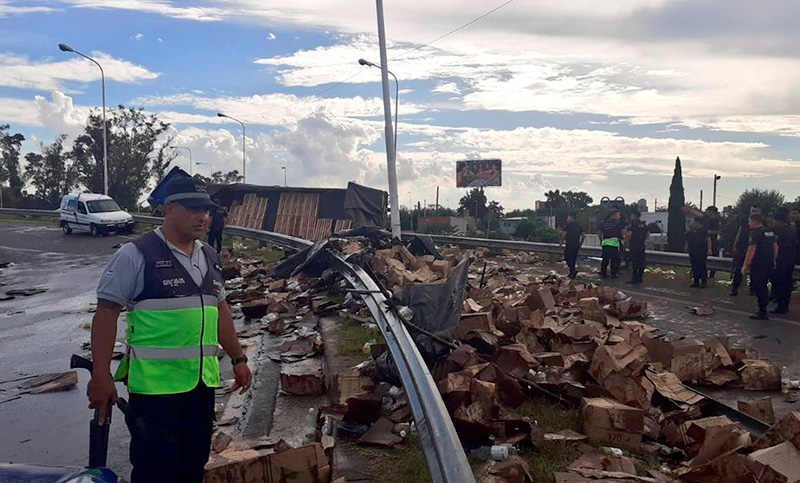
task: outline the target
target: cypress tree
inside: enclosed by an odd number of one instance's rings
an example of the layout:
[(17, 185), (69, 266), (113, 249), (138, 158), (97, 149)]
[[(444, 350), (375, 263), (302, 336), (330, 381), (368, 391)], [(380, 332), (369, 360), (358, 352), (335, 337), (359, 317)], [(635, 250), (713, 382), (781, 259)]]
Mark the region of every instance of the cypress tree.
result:
[(682, 171), (680, 158), (676, 157), (674, 172), (670, 188), (670, 194), (668, 206), (668, 228), (667, 233), (668, 237), (667, 244), (669, 252), (684, 252), (686, 241), (686, 217), (682, 210), (685, 205), (685, 197), (682, 176)]

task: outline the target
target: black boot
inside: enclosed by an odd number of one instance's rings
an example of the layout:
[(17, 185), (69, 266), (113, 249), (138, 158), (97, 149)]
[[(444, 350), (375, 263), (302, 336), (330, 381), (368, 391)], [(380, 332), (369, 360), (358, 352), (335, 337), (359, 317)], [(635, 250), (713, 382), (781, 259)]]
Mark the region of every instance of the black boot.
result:
[(749, 315), (749, 319), (754, 320), (769, 320), (769, 318), (767, 314), (767, 310), (766, 306), (760, 306), (758, 312), (750, 316)]
[(788, 303), (783, 301), (779, 301), (776, 308), (770, 311), (771, 313), (776, 314), (786, 314), (789, 312), (788, 309)]

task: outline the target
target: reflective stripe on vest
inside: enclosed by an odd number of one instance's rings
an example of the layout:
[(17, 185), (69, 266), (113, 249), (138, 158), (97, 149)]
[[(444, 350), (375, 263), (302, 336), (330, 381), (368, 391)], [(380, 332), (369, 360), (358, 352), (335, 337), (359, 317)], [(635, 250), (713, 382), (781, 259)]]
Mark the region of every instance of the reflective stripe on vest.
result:
[(201, 382), (209, 387), (220, 387), (220, 372), (218, 356), (218, 323), (217, 288), (224, 283), (221, 272), (216, 267), (214, 257), (205, 252), (209, 267), (200, 288), (193, 282), (162, 240), (153, 234), (146, 235), (134, 242), (145, 257), (145, 288), (126, 315), (128, 327), (127, 331), (128, 351), (115, 374), (115, 380), (126, 380), (130, 393), (154, 395), (176, 394), (191, 391)]
[(617, 237), (614, 237), (610, 238), (602, 239), (601, 246), (608, 246), (619, 247), (620, 245), (620, 241)]

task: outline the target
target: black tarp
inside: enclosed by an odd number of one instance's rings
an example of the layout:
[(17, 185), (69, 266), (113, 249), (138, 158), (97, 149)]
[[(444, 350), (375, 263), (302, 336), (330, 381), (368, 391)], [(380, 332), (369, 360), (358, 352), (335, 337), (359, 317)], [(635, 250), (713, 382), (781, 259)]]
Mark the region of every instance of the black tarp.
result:
[(436, 248), (430, 236), (424, 235), (416, 235), (411, 241), (408, 246), (409, 251), (416, 256), (421, 256), (430, 255), (434, 256), (437, 260), (441, 260), (443, 257)]
[(344, 208), (349, 214), (353, 221), (353, 228), (359, 228), (365, 226), (382, 226), (385, 213), (386, 197), (386, 192), (359, 185), (349, 181), (345, 197), (344, 204)]

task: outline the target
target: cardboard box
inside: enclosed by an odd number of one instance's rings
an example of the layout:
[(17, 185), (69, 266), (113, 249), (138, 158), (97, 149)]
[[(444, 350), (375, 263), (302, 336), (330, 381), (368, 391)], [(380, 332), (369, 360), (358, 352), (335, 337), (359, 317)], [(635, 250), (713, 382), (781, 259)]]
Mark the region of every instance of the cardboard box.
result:
[(776, 365), (768, 361), (762, 360), (749, 360), (743, 360), (744, 367), (740, 371), (744, 390), (763, 391), (781, 390), (781, 379), (780, 368)]
[(800, 412), (793, 411), (775, 424), (760, 438), (754, 444), (754, 449), (764, 449), (768, 447), (774, 446), (785, 441), (791, 442), (796, 448), (800, 449)]
[(775, 419), (771, 396), (766, 397), (750, 401), (737, 401), (739, 411), (740, 411), (765, 423), (774, 425)]
[(690, 339), (683, 339), (672, 342), (673, 352), (671, 362), (671, 371), (683, 382), (704, 380), (706, 376), (704, 359), (705, 353), (705, 346), (701, 341)]
[(800, 450), (787, 441), (778, 445), (764, 449), (758, 450), (749, 455), (749, 459), (751, 463), (749, 466), (751, 470), (756, 476), (760, 483), (795, 483), (800, 482)]
[(319, 443), (315, 443), (279, 453), (270, 453), (271, 449), (259, 451), (253, 450), (229, 451), (215, 457), (206, 465), (204, 483), (321, 483), (329, 481), (331, 470), (326, 456), (322, 447)]
[(637, 451), (641, 448), (642, 435), (644, 428), (644, 410), (630, 407), (605, 398), (584, 398), (581, 403), (580, 412), (581, 432), (589, 437), (589, 441), (627, 449), (633, 451)]
[(494, 333), (496, 330), (491, 312), (479, 312), (481, 313), (466, 314), (462, 315), (459, 325), (455, 330), (453, 336), (460, 339), (466, 336), (469, 331), (480, 331)]

